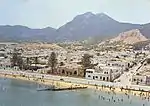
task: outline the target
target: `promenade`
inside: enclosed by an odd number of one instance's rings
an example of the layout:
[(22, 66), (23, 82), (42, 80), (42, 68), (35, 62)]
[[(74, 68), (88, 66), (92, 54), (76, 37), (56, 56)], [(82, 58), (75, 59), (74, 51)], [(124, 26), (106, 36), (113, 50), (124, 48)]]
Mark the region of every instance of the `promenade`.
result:
[[(149, 98), (149, 96), (150, 86), (146, 86), (132, 85), (128, 86), (116, 83), (110, 82), (98, 81), (94, 80), (90, 80), (79, 78), (66, 77), (62, 76), (49, 75), (36, 73), (32, 73), (20, 71), (13, 71), (0, 69), (0, 77), (5, 77), (18, 79), (34, 81), (48, 85), (54, 85), (58, 87), (67, 87), (74, 86), (87, 87), (89, 88), (101, 90), (109, 92), (110, 91), (112, 91), (116, 93), (126, 93), (126, 94), (130, 93), (137, 96), (141, 95), (142, 92), (143, 94), (144, 95), (148, 95)], [(37, 79), (41, 79), (39, 80), (35, 80), (35, 78)], [(7, 75), (9, 76), (6, 76)]]

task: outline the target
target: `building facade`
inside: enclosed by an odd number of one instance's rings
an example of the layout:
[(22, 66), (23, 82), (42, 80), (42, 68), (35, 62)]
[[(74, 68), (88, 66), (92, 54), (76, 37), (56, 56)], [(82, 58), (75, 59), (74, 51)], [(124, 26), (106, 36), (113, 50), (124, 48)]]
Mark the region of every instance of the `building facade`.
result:
[(92, 69), (87, 69), (86, 72), (86, 77), (85, 75), (86, 79), (94, 80), (105, 81), (112, 82), (122, 74), (122, 69), (121, 68), (113, 67), (105, 67), (103, 68), (98, 70)]

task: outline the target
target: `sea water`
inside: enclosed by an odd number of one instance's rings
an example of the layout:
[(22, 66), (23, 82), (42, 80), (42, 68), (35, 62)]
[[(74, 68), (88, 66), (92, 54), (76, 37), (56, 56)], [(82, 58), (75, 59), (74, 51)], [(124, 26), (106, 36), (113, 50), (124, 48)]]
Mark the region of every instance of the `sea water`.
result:
[(10, 79), (0, 78), (0, 106), (150, 106), (150, 102), (139, 97), (133, 96), (129, 96), (122, 94), (116, 94), (103, 92), (90, 89), (83, 90), (67, 91), (37, 91), (37, 89), (39, 86), (39, 84), (31, 82), (19, 80)]

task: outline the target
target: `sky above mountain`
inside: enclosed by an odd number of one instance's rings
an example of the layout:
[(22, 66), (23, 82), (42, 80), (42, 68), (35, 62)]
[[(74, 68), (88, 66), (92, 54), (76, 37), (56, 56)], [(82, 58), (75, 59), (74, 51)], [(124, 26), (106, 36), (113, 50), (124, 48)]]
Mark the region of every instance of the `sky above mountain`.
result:
[(67, 22), (71, 21), (74, 17), (80, 14), (82, 14), (86, 12), (101, 13), (101, 12), (105, 13), (111, 17), (118, 21), (125, 22), (142, 24), (150, 22), (150, 0), (0, 0), (0, 25), (24, 25), (33, 28), (41, 28), (50, 26), (56, 28), (57, 28), (63, 25)]

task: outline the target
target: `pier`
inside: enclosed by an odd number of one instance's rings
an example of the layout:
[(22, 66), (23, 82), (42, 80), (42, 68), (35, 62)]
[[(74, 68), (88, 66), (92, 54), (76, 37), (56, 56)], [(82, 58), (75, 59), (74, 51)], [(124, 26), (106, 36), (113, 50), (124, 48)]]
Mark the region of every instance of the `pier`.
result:
[(88, 87), (71, 87), (67, 88), (55, 88), (51, 90), (53, 91), (57, 91), (70, 90), (77, 90), (82, 89), (86, 89)]
[(73, 90), (86, 89), (88, 87), (74, 87), (62, 88), (58, 88), (52, 87), (54, 88), (44, 88), (36, 90), (38, 91), (60, 91), (69, 90)]

